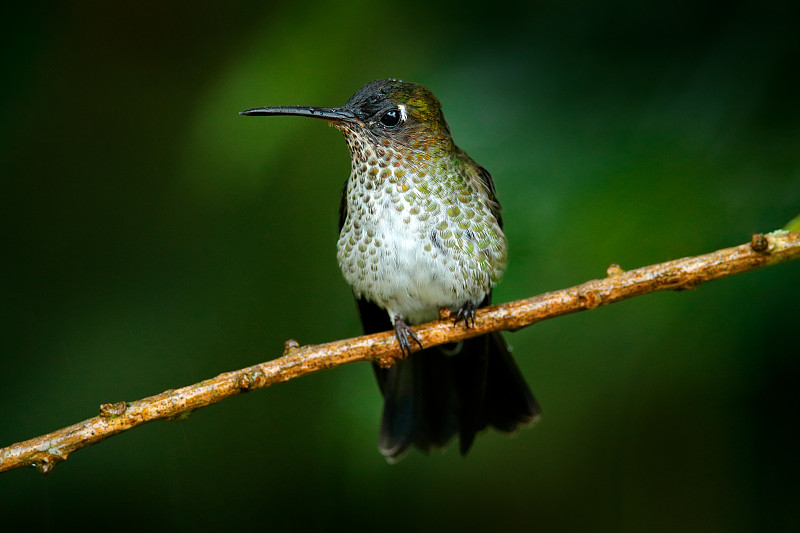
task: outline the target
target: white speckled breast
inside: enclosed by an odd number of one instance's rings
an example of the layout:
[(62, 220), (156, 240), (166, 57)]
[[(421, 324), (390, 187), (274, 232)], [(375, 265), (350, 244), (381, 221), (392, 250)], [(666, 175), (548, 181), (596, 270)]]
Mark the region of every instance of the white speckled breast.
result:
[(436, 153), (391, 150), (387, 142), (378, 147), (359, 138), (354, 132), (343, 129), (351, 151), (352, 171), (346, 190), (347, 213), (338, 242), (338, 260), (344, 276), (358, 297), (365, 297), (387, 310), (391, 317), (399, 315), (412, 324), (436, 318), (439, 307), (457, 308), (469, 302), (477, 305), (502, 275), (507, 259), (506, 240), (488, 204), (486, 192), (471, 174), (465, 160), (455, 157), (436, 157)]

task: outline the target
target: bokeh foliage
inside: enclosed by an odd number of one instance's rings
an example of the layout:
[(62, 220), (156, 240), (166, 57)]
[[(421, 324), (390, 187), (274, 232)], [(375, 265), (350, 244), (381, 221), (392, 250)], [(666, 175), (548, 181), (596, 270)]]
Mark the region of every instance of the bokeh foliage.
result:
[[(339, 191), (350, 167), (340, 134), (317, 121), (243, 118), (236, 111), (267, 104), (341, 105), (362, 83), (391, 75), (427, 85), (440, 97), (456, 141), (493, 173), (504, 212), (512, 259), (495, 301), (520, 298), (602, 276), (611, 262), (630, 268), (747, 242), (751, 233), (779, 228), (800, 212), (800, 40), (795, 2), (533, 2), (517, 5), (412, 0), (404, 3), (352, 2), (65, 2), (7, 8), (0, 115), (3, 262), (0, 379), (0, 446), (91, 417), (100, 403), (139, 398), (278, 356), (287, 337), (310, 344), (359, 334), (356, 312), (334, 259)], [(466, 460), (453, 449), (428, 457), (414, 452), (398, 465), (387, 466), (375, 447), (380, 399), (367, 364), (340, 368), (223, 402), (180, 422), (149, 425), (80, 452), (45, 478), (26, 470), (0, 475), (0, 528), (105, 529), (122, 513), (130, 530), (245, 528), (336, 530), (709, 531), (796, 531), (799, 470), (796, 433), (800, 264), (788, 264), (720, 281), (687, 293), (654, 295), (541, 324), (507, 336), (546, 413), (538, 426), (512, 437), (482, 435)]]

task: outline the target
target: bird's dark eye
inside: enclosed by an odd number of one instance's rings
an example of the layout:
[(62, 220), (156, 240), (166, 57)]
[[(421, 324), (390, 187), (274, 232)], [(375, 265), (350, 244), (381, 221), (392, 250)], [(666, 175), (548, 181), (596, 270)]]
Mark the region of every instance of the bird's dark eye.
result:
[(401, 114), (399, 109), (395, 108), (384, 113), (380, 119), (380, 121), (384, 126), (391, 127), (396, 126), (400, 122)]

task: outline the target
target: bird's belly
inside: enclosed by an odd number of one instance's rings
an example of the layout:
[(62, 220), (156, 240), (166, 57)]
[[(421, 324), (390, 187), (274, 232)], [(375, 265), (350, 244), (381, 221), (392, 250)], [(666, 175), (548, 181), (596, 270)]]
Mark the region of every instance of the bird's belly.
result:
[(358, 296), (374, 302), (393, 316), (400, 316), (410, 323), (418, 323), (435, 319), (441, 307), (457, 308), (468, 302), (478, 305), (491, 288), (492, 283), (479, 261), (459, 246), (442, 242), (436, 229), (441, 220), (430, 219), (424, 223), (385, 211), (380, 218), (346, 222), (340, 235), (338, 250), (339, 263), (345, 278)]

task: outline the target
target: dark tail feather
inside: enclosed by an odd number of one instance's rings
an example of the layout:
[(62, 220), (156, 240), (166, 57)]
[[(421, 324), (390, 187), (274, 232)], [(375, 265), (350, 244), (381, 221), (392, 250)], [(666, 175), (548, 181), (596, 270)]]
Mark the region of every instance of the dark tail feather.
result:
[(541, 414), (541, 408), (531, 392), (518, 367), (512, 357), (502, 336), (499, 332), (493, 332), (487, 336), (489, 340), (489, 363), (487, 373), (487, 391), (485, 408), (488, 424), (504, 432), (513, 432), (521, 425), (530, 424), (537, 420)]
[(432, 348), (415, 353), (388, 369), (374, 368), (385, 400), (379, 439), (379, 449), (391, 461), (399, 460), (412, 444), (424, 451), (446, 445), (457, 432), (460, 437), (460, 450), (463, 455), (468, 452), (477, 433), (491, 425), (504, 432), (513, 432), (522, 424), (530, 423), (540, 415), (540, 408), (513, 360), (500, 333), (494, 333), (467, 340), (453, 346)]
[(485, 428), (487, 424), (486, 402), (491, 391), (488, 387), (488, 374), (490, 355), (487, 335), (463, 341), (460, 352), (451, 358), (455, 384), (459, 400), (459, 447), (462, 455), (466, 454), (469, 450), (477, 433)]
[(430, 448), (443, 446), (457, 433), (459, 426), (457, 416), (457, 399), (452, 381), (451, 362), (438, 350), (425, 350), (412, 354), (389, 369), (383, 369), (374, 364), (375, 373), (385, 399), (379, 435), (379, 450), (392, 462), (400, 459), (412, 444), (427, 452)]

